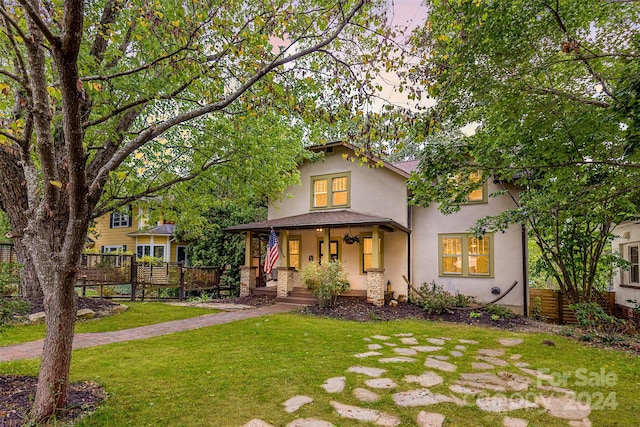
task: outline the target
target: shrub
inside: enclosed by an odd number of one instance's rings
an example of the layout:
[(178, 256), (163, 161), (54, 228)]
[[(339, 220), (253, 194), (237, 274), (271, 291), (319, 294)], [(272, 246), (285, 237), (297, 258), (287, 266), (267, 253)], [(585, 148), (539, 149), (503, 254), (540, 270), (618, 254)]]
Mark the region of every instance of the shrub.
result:
[(441, 314), (446, 311), (451, 311), (452, 308), (457, 307), (465, 307), (474, 301), (474, 298), (460, 294), (453, 294), (447, 291), (441, 286), (432, 281), (431, 283), (423, 283), (420, 288), (420, 295), (412, 297), (412, 301), (423, 308), (427, 314)]
[(28, 302), (24, 300), (16, 298), (0, 298), (0, 327), (4, 326), (8, 324), (13, 320), (15, 316), (24, 315), (28, 313), (30, 306)]
[(321, 265), (314, 263), (310, 263), (304, 266), (300, 272), (300, 276), (302, 280), (318, 299), (321, 307), (330, 307), (334, 305), (339, 295), (349, 289), (349, 285), (346, 271), (345, 273), (341, 261), (332, 261)]
[(469, 313), (469, 318), (474, 319), (483, 317), (481, 312), (477, 312), (473, 311)]
[(16, 263), (0, 263), (0, 296), (9, 296), (16, 293), (18, 289), (20, 278), (20, 271), (21, 265)]
[(546, 320), (546, 316), (542, 316), (542, 301), (541, 297), (537, 296), (539, 297), (535, 297), (531, 307), (531, 315), (535, 320), (544, 321)]
[(583, 302), (569, 305), (569, 308), (574, 311), (580, 327), (583, 328), (592, 339), (598, 339), (604, 342), (612, 342), (618, 340), (617, 334), (635, 334), (635, 329), (632, 322), (620, 319), (605, 312), (603, 308), (598, 304), (594, 302)]
[(515, 315), (512, 311), (505, 307), (500, 305), (493, 304), (489, 304), (484, 307), (486, 312), (492, 315), (498, 316), (498, 318), (503, 318), (507, 319), (515, 317)]

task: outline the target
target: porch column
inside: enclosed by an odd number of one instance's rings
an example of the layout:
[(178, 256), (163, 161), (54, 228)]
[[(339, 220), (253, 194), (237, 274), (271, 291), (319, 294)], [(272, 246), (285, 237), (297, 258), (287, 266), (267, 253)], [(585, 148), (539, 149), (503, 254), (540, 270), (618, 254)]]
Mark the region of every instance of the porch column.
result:
[(366, 270), (367, 278), (367, 302), (368, 302), (377, 306), (383, 306), (385, 302), (384, 295), (385, 282), (384, 279), (384, 268), (371, 268)]
[[(282, 230), (282, 239), (281, 246), (282, 258), (281, 267), (289, 267), (288, 246), (289, 232), (288, 230), (284, 230), (283, 232)], [(279, 279), (279, 273), (278, 275), (278, 281)]]
[(293, 290), (293, 285), (294, 267), (277, 267), (277, 297), (286, 297), (290, 294), (288, 293)]
[(372, 228), (372, 259), (371, 268), (380, 268), (380, 253), (379, 230), (379, 226), (375, 225)]
[(247, 232), (245, 236), (245, 265), (240, 267), (240, 297), (251, 296), (252, 290), (256, 288), (256, 271), (257, 267), (252, 266), (252, 232)]
[(256, 287), (256, 273), (257, 267), (249, 266), (240, 266), (241, 279), (240, 277), (240, 297), (250, 296), (252, 292)]
[(331, 258), (331, 251), (330, 234), (330, 230), (328, 227), (324, 228), (324, 234), (323, 249), (324, 259), (320, 262), (325, 263), (326, 263), (330, 262)]

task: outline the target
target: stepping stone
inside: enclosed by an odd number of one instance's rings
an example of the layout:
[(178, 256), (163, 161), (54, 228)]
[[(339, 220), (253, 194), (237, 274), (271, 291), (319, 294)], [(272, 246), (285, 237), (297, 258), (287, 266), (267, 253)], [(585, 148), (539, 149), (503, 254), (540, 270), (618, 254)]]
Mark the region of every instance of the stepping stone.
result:
[(505, 417), (503, 421), (503, 427), (527, 427), (528, 425), (529, 424), (527, 420), (521, 419), (519, 418)]
[(530, 366), (530, 364), (526, 362), (518, 362), (513, 365), (520, 368), (526, 368)]
[(383, 344), (388, 346), (393, 347), (397, 346), (397, 344), (396, 343), (388, 342), (384, 342)]
[(418, 427), (442, 427), (445, 419), (444, 415), (436, 413), (428, 413), (424, 411), (420, 411), (417, 417), (417, 423)]
[(522, 357), (522, 355), (520, 354), (514, 354), (510, 356), (510, 359), (516, 361), (521, 359)]
[(462, 345), (457, 345), (453, 348), (456, 348), (454, 349), (460, 351), (464, 351), (468, 348), (466, 346)]
[(365, 381), (365, 384), (369, 387), (377, 389), (387, 389), (396, 388), (397, 384), (391, 379), (387, 378), (376, 378), (374, 379), (370, 379)]
[(478, 349), (477, 354), (490, 357), (499, 357), (504, 355), (506, 350), (502, 349)]
[(429, 357), (425, 362), (425, 366), (429, 368), (438, 369), (444, 371), (450, 372), (454, 372), (457, 368), (454, 364)]
[(553, 381), (554, 377), (551, 375), (542, 372), (538, 370), (531, 369), (524, 367), (518, 367), (520, 370), (539, 379), (547, 381)]
[(567, 395), (571, 396), (575, 396), (575, 391), (565, 388), (558, 387), (554, 386), (547, 386), (539, 384), (537, 386), (538, 389), (546, 391), (550, 391), (567, 394)]
[(378, 350), (383, 348), (383, 346), (379, 344), (369, 344), (368, 347), (369, 350)]
[(474, 389), (489, 390), (499, 392), (506, 392), (506, 386), (496, 385), (497, 384), (486, 383), (475, 381), (462, 380), (458, 380), (455, 385), (458, 385)]
[(570, 421), (569, 424), (572, 427), (592, 427), (592, 423), (587, 419), (583, 419), (585, 420), (575, 421)]
[(331, 427), (335, 426), (332, 423), (325, 421), (313, 418), (308, 418), (304, 419), (296, 419), (285, 426), (289, 427)]
[(475, 359), (480, 360), (489, 363), (490, 363), (496, 366), (508, 366), (509, 364), (505, 360), (499, 359), (493, 357), (483, 356), (480, 355), (475, 357), (477, 358)]
[(437, 346), (413, 346), (412, 348), (417, 351), (420, 352), (433, 352), (438, 351), (443, 349), (443, 347)]
[(416, 350), (412, 348), (397, 347), (393, 349), (394, 352), (398, 354), (408, 356), (412, 356), (417, 354), (417, 352)]
[(474, 395), (483, 392), (483, 390), (469, 387), (466, 387), (458, 384), (454, 384), (450, 386), (449, 387), (449, 388), (452, 392), (460, 394), (469, 395)]
[(479, 344), (479, 342), (474, 340), (461, 339), (457, 340), (462, 344), (466, 344), (473, 345)]
[(380, 335), (374, 335), (372, 338), (383, 341), (389, 340), (392, 337)]
[(355, 388), (353, 391), (354, 396), (361, 402), (370, 403), (378, 401), (380, 397), (378, 394), (370, 390), (363, 388)]
[(375, 351), (371, 351), (367, 352), (358, 354), (355, 354), (354, 357), (361, 358), (365, 358), (369, 357), (382, 355), (382, 353)]
[(464, 354), (462, 352), (455, 350), (454, 351), (450, 351), (450, 354), (455, 357), (462, 357)]
[(365, 341), (370, 342), (371, 340), (371, 338), (366, 337), (362, 339)]
[(396, 393), (391, 397), (396, 405), (403, 407), (409, 407), (426, 406), (448, 402), (455, 402), (451, 397), (440, 394), (436, 394), (427, 389), (418, 389), (405, 392)]
[(400, 419), (392, 415), (380, 412), (381, 411), (342, 404), (338, 402), (332, 401), (331, 404), (339, 415), (340, 416), (345, 418), (354, 419), (361, 421), (373, 422), (377, 425), (382, 426), (387, 426), (392, 427), (400, 424)]
[(289, 399), (283, 403), (285, 412), (292, 413), (296, 411), (301, 407), (306, 404), (313, 402), (313, 399), (310, 397), (302, 395), (298, 395)]
[(400, 339), (401, 342), (406, 345), (418, 345), (418, 341), (416, 338), (410, 337), (406, 337)]
[(327, 380), (325, 382), (322, 386), (327, 393), (337, 393), (342, 392), (345, 386), (346, 382), (346, 377), (335, 377)]
[(504, 412), (529, 408), (539, 408), (538, 404), (534, 403), (522, 398), (515, 398), (513, 399), (502, 396), (497, 396), (495, 397), (485, 397), (476, 400), (476, 404), (480, 410), (488, 412)]
[(399, 333), (394, 335), (397, 337), (411, 337), (415, 334), (411, 333)]
[(440, 360), (443, 361), (449, 360), (449, 356), (443, 355), (437, 355), (433, 356), (430, 356), (434, 359)]
[(348, 372), (352, 372), (366, 375), (372, 377), (378, 377), (380, 376), (387, 371), (386, 369), (358, 366), (353, 366), (349, 368), (348, 367)]
[(404, 381), (412, 383), (417, 383), (423, 387), (430, 387), (441, 384), (443, 382), (443, 378), (439, 375), (433, 372), (426, 372), (418, 376), (410, 375), (404, 376)]
[(242, 426), (243, 427), (274, 427), (273, 425), (259, 419), (253, 419), (247, 423)]
[(519, 345), (523, 343), (523, 339), (517, 338), (501, 338), (503, 339), (498, 339), (498, 342), (502, 345), (508, 347)]
[(546, 396), (538, 395), (536, 398), (536, 403), (545, 408), (549, 415), (558, 418), (569, 420), (581, 420), (585, 419), (590, 415), (591, 411), (590, 405), (576, 400), (570, 397), (560, 396)]
[(441, 346), (445, 344), (445, 340), (440, 338), (427, 338), (427, 341), (432, 344), (436, 345)]
[(483, 362), (473, 362), (472, 365), (472, 369), (479, 370), (487, 370), (494, 369), (495, 367), (495, 365), (489, 363)]
[(397, 356), (399, 357), (383, 358), (379, 359), (380, 364), (381, 363), (399, 363), (410, 362), (414, 362), (417, 360), (416, 359), (409, 357), (401, 356)]

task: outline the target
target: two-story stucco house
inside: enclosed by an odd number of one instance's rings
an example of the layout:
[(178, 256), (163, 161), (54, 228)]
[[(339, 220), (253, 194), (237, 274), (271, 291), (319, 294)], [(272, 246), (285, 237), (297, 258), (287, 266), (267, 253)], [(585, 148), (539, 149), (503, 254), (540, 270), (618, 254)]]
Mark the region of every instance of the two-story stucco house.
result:
[(161, 220), (154, 224), (148, 224), (145, 207), (141, 206), (128, 206), (96, 219), (95, 224), (89, 233), (93, 248), (102, 253), (107, 253), (119, 251), (134, 253), (137, 257), (148, 256), (159, 258), (166, 262), (186, 262), (186, 243), (177, 241), (174, 233), (175, 225)]
[(618, 251), (622, 258), (629, 263), (628, 269), (620, 269), (613, 277), (613, 289), (615, 292), (615, 299), (616, 307), (623, 316), (628, 317), (632, 316), (638, 317), (634, 310), (640, 302), (640, 220), (635, 220), (622, 223), (617, 226), (613, 232), (617, 235), (612, 242), (612, 247), (614, 251)]
[(313, 151), (325, 153), (321, 161), (305, 162), (300, 166), (301, 183), (286, 189), (289, 196), (270, 204), (267, 221), (229, 227), (226, 231), (246, 233), (246, 261), (241, 273), (241, 295), (248, 295), (255, 286), (257, 264), (252, 245), (256, 234), (265, 235), (273, 228), (278, 235), (281, 255), (277, 278), (277, 293), (279, 297), (287, 296), (294, 286), (300, 286), (296, 272), (308, 262), (321, 262), (328, 257), (341, 260), (348, 274), (351, 290), (366, 293), (367, 300), (377, 305), (384, 304), (384, 291), (391, 290), (396, 296), (409, 293), (403, 275), (417, 286), (424, 282), (435, 281), (449, 291), (475, 296), (479, 302), (489, 302), (508, 289), (515, 280), (519, 284), (499, 302), (521, 313), (526, 305), (525, 264), (526, 237), (519, 226), (513, 226), (504, 233), (485, 235), (481, 240), (469, 235), (468, 230), (477, 219), (513, 207), (513, 201), (509, 196), (489, 197), (490, 192), (504, 189), (500, 183), (487, 182), (471, 193), (460, 212), (445, 216), (434, 206), (424, 208), (409, 205), (408, 177), (417, 166), (417, 161), (392, 164), (371, 157), (368, 165), (354, 160), (354, 147), (342, 141), (326, 145), (311, 147)]

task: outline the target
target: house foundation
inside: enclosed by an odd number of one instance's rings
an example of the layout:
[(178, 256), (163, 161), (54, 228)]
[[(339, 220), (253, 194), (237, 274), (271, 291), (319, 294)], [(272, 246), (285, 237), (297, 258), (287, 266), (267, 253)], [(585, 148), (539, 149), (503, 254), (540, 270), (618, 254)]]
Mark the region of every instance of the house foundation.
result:
[(256, 275), (257, 267), (249, 266), (241, 266), (240, 269), (240, 297), (250, 296), (252, 292), (256, 287)]
[(277, 267), (277, 297), (287, 297), (290, 291), (292, 291), (294, 286), (294, 267)]
[(367, 277), (367, 302), (368, 302), (376, 306), (383, 306), (385, 302), (384, 296), (385, 284), (384, 268), (371, 268), (366, 271)]

